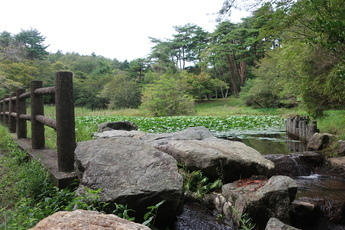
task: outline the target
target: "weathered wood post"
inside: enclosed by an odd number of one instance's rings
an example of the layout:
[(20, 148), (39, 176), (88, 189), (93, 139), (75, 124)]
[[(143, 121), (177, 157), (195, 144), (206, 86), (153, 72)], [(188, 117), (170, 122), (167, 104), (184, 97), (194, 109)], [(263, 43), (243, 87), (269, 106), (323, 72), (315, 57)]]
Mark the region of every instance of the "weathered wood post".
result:
[(298, 124), (299, 126), (299, 118), (296, 118), (296, 116), (293, 120), (293, 128), (292, 132), (293, 136), (298, 137), (299, 128)]
[(43, 84), (42, 81), (31, 81), (30, 87), (31, 113), (31, 122), (32, 144), (32, 148), (35, 149), (43, 149), (45, 146), (44, 125), (44, 124), (36, 120), (36, 115), (44, 115), (43, 96), (44, 95), (37, 94), (36, 95), (34, 91), (39, 88), (42, 88)]
[(20, 96), (21, 95), (24, 93), (25, 93), (25, 89), (18, 89), (17, 92), (17, 98), (16, 102), (17, 108), (17, 137), (18, 139), (23, 138), (27, 138), (27, 128), (26, 121), (25, 119), (21, 119), (20, 117), (22, 114), (26, 114), (26, 99), (21, 99)]
[(3, 105), (4, 101), (2, 98), (0, 101), (0, 121), (2, 125), (4, 119), (3, 118), (4, 115), (3, 114), (4, 110), (3, 112)]
[(307, 127), (307, 142), (309, 142), (311, 138), (312, 138), (315, 133), (319, 131), (317, 128), (317, 123), (314, 119)]
[(73, 74), (70, 72), (57, 72), (55, 75), (55, 93), (56, 119), (57, 145), (58, 163), (58, 167), (59, 171), (66, 172), (70, 172), (74, 170), (74, 153), (76, 145), (75, 136), (75, 116), (74, 112), (73, 91)]
[(304, 141), (302, 142), (306, 142), (306, 132), (307, 120), (301, 119), (299, 122), (299, 140)]
[(14, 98), (16, 95), (16, 93), (11, 93), (9, 100), (9, 129), (10, 133), (15, 133), (16, 131), (16, 117), (12, 116), (12, 113), (16, 113), (16, 100), (14, 100)]
[(292, 132), (292, 117), (291, 119), (290, 117), (286, 119), (286, 131), (290, 136)]
[(8, 126), (9, 119), (8, 110), (9, 112), (9, 108), (8, 97), (9, 99), (10, 95), (5, 95), (3, 109), (3, 117), (4, 115), (3, 119), (4, 125)]

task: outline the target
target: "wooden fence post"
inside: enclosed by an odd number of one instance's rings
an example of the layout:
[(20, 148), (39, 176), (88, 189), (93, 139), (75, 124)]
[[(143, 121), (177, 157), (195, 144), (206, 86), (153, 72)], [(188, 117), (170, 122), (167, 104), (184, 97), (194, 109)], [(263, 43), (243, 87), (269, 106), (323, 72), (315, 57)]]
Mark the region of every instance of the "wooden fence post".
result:
[(70, 72), (57, 72), (55, 75), (55, 95), (56, 117), (57, 147), (58, 161), (58, 165), (59, 171), (66, 172), (70, 172), (74, 170), (74, 153), (76, 145), (75, 136), (75, 116), (74, 112), (73, 91), (73, 74)]
[(299, 140), (304, 141), (302, 142), (306, 142), (306, 134), (307, 120), (306, 120), (303, 119), (299, 121)]
[(43, 84), (42, 81), (31, 81), (30, 88), (31, 110), (31, 122), (32, 144), (32, 148), (35, 149), (42, 149), (46, 146), (45, 145), (44, 126), (45, 125), (36, 120), (36, 115), (44, 115), (43, 99), (43, 95), (39, 95), (34, 93), (35, 89), (40, 88), (42, 88)]
[(3, 115), (4, 109), (4, 105), (3, 107), (4, 102), (4, 98), (3, 97), (0, 101), (0, 114), (1, 112), (0, 116), (0, 120), (1, 124), (3, 124), (4, 118), (4, 113)]
[(16, 101), (12, 98), (16, 96), (16, 93), (11, 93), (9, 103), (9, 111), (8, 109), (9, 115), (9, 129), (10, 133), (15, 133), (16, 131), (16, 118), (12, 116), (12, 114), (10, 113), (14, 112), (15, 114), (16, 110)]
[(10, 95), (5, 95), (3, 108), (4, 122), (5, 126), (7, 126), (8, 128), (9, 116), (4, 113), (9, 111), (9, 104), (10, 103), (6, 102), (6, 99), (10, 97)]
[(313, 136), (316, 132), (320, 132), (319, 131), (317, 128), (317, 123), (314, 119), (307, 127), (307, 141), (310, 141)]
[(17, 137), (18, 139), (27, 137), (27, 129), (26, 120), (24, 119), (20, 119), (20, 115), (22, 114), (26, 114), (26, 99), (20, 99), (20, 95), (24, 93), (25, 93), (25, 89), (18, 89), (17, 92), (17, 99), (16, 103), (17, 107)]

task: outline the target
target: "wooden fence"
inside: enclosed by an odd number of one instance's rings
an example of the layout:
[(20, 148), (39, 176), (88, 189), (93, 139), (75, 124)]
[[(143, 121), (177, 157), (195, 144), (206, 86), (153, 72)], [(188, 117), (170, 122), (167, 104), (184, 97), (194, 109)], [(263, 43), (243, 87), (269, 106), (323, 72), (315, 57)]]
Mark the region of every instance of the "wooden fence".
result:
[[(56, 130), (57, 136), (57, 147), (58, 169), (61, 172), (72, 172), (74, 169), (74, 151), (76, 146), (75, 135), (75, 121), (73, 95), (73, 87), (72, 72), (57, 72), (55, 75), (55, 86), (51, 87), (42, 88), (43, 84), (42, 81), (31, 81), (30, 86), (30, 91), (26, 93), (24, 89), (20, 89), (15, 93), (6, 96), (0, 100), (0, 122), (8, 127), (11, 133), (16, 133), (18, 139), (23, 138), (27, 138), (27, 126), (26, 121), (31, 121), (31, 141), (32, 149), (45, 149), (45, 144), (44, 125), (48, 126)], [(56, 119), (54, 119), (44, 116), (44, 103), (43, 96), (46, 95), (55, 95)], [(26, 110), (27, 106), (26, 99), (30, 99), (31, 114), (26, 114)]]
[(286, 129), (287, 135), (300, 140), (304, 142), (309, 142), (309, 141), (316, 132), (319, 132), (316, 121), (310, 121), (309, 117), (292, 117), (286, 119)]

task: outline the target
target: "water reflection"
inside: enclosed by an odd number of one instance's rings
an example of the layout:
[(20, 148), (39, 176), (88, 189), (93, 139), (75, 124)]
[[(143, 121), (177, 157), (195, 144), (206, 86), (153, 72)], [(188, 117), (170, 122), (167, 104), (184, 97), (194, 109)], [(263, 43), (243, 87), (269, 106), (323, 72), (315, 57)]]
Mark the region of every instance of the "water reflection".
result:
[(286, 137), (286, 141), (287, 147), (290, 152), (291, 153), (298, 152), (302, 152), (307, 151), (307, 147), (306, 143), (305, 143), (301, 141), (295, 140), (288, 137)]
[(240, 141), (249, 146), (255, 149), (264, 155), (273, 154), (287, 154), (297, 152), (303, 152), (307, 150), (306, 143), (301, 141), (292, 139), (287, 136), (285, 132), (275, 133), (253, 134), (243, 134), (235, 136), (232, 136), (225, 138), (231, 140)]
[(307, 176), (300, 176), (295, 178), (295, 180), (298, 185), (299, 190), (297, 194), (296, 199), (300, 199), (304, 197), (321, 198), (327, 197), (328, 199), (338, 201), (345, 201), (345, 180), (339, 176), (323, 174), (314, 174)]

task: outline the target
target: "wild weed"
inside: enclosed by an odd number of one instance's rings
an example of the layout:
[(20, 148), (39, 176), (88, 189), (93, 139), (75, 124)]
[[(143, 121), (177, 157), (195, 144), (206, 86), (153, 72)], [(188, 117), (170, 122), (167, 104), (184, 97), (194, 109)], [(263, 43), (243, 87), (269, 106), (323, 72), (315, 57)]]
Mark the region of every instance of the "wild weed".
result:
[(242, 216), (237, 209), (233, 206), (231, 206), (232, 212), (236, 214), (238, 218), (239, 228), (241, 230), (252, 230), (254, 229), (256, 225), (254, 223), (253, 224), (251, 219), (247, 213), (243, 213)]
[(143, 225), (148, 226), (153, 229), (155, 222), (158, 210), (158, 208), (166, 201), (164, 200), (160, 202), (153, 206), (146, 207), (149, 211), (145, 214), (143, 218), (144, 220)]
[(194, 171), (190, 172), (186, 167), (180, 164), (179, 163), (180, 168), (179, 173), (183, 176), (184, 180), (184, 191), (189, 191), (187, 190), (194, 192), (199, 200), (203, 200), (202, 199), (205, 195), (206, 194), (212, 191), (219, 189), (223, 186), (222, 179), (218, 179), (212, 182), (209, 182), (209, 178), (203, 175), (201, 171), (201, 170)]

